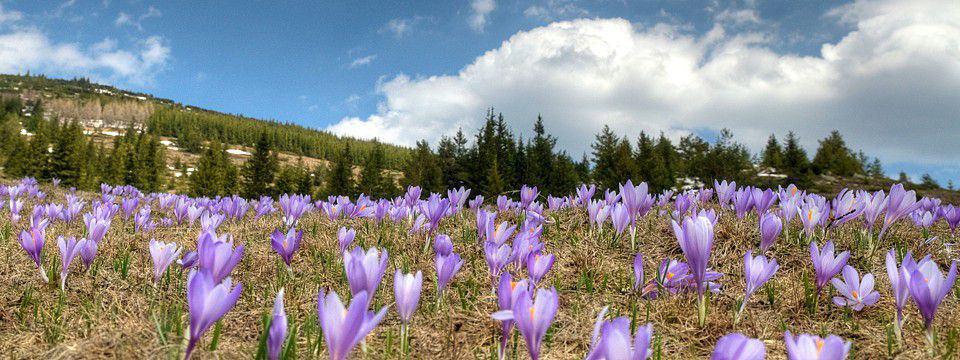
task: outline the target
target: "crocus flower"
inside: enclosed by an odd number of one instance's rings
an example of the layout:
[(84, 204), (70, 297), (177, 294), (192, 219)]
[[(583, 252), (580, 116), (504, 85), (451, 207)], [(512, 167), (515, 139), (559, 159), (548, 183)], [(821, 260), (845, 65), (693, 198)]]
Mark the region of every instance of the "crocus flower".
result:
[(740, 189), (735, 192), (733, 202), (736, 215), (739, 219), (743, 219), (749, 211), (753, 208), (754, 204), (752, 196), (752, 190), (748, 187), (749, 188)]
[(955, 260), (952, 264), (946, 277), (945, 278), (938, 265), (933, 261), (925, 261), (918, 264), (916, 268), (911, 271), (909, 282), (910, 293), (920, 311), (925, 323), (928, 333), (932, 330), (932, 326), (935, 314), (940, 304), (949, 293), (956, 279), (957, 273), (957, 266)]
[(80, 254), (79, 255), (83, 264), (85, 268), (89, 269), (92, 264), (98, 249), (98, 244), (96, 241), (92, 241), (88, 239), (80, 250)]
[(499, 320), (513, 320), (517, 328), (524, 338), (529, 355), (532, 360), (539, 360), (540, 348), (543, 337), (555, 318), (558, 307), (558, 296), (555, 287), (550, 290), (538, 289), (534, 300), (532, 299), (529, 291), (525, 289), (518, 289), (519, 293), (516, 297), (511, 310), (507, 311), (499, 311), (493, 314), (493, 318)]
[(816, 226), (819, 225), (822, 218), (823, 210), (817, 202), (810, 198), (808, 198), (803, 204), (800, 210), (800, 217), (804, 230), (805, 234), (808, 238), (811, 237)]
[(640, 285), (644, 282), (643, 259), (642, 255), (639, 251), (635, 257), (633, 265), (634, 281), (633, 287), (635, 291), (639, 289)]
[(448, 255), (452, 252), (453, 248), (453, 244), (449, 236), (442, 234), (438, 234), (434, 241), (434, 249), (436, 255)]
[(758, 188), (754, 188), (751, 195), (751, 199), (753, 203), (754, 210), (756, 211), (758, 217), (767, 212), (773, 205), (776, 202), (777, 198), (771, 189), (763, 190)]
[(447, 255), (436, 255), (435, 262), (437, 274), (438, 303), (442, 297), (442, 292), (450, 282), (462, 266), (463, 262), (459, 254), (453, 253)]
[(208, 274), (215, 282), (219, 282), (228, 276), (241, 260), (245, 247), (241, 244), (234, 249), (232, 239), (225, 241), (221, 241), (216, 235), (211, 232), (207, 232), (198, 239), (198, 267), (200, 271)]
[[(890, 249), (885, 258), (885, 264), (889, 279), (895, 298), (895, 306), (897, 313), (895, 330), (900, 331), (902, 325), (903, 315), (902, 311), (909, 298), (909, 280), (912, 270), (918, 266), (912, 257), (912, 253), (908, 252), (904, 257), (902, 262), (902, 266), (898, 267), (894, 249)], [(929, 255), (923, 261), (929, 261)]]
[(631, 343), (630, 320), (624, 316), (608, 321), (604, 321), (604, 316), (608, 310), (605, 306), (601, 311), (596, 320), (591, 343), (591, 349), (586, 358), (588, 360), (612, 360), (616, 359), (631, 360), (645, 360), (651, 356), (650, 341), (653, 334), (653, 327), (650, 323), (638, 327)]
[(837, 306), (849, 306), (855, 311), (860, 311), (863, 307), (875, 304), (879, 299), (879, 293), (873, 290), (874, 284), (874, 278), (872, 274), (865, 274), (861, 282), (859, 274), (853, 267), (846, 265), (843, 270), (843, 280), (836, 278), (830, 280), (834, 287), (842, 296), (837, 296), (832, 299)]
[[(500, 277), (499, 282), (496, 288), (496, 293), (498, 305), (500, 311), (511, 311), (516, 297), (520, 293), (517, 288), (529, 290), (528, 282), (524, 279), (515, 283), (508, 272), (504, 272)], [(513, 319), (506, 319), (501, 321), (501, 332), (500, 355), (501, 360), (505, 355), (506, 343), (513, 328)]]
[(377, 248), (372, 247), (365, 252), (359, 248), (355, 248), (350, 252), (346, 253), (344, 257), (344, 266), (351, 291), (354, 296), (364, 291), (368, 294), (368, 300), (371, 301), (376, 292), (388, 265), (388, 254), (385, 250), (381, 253)]
[(338, 236), (339, 250), (340, 256), (343, 256), (348, 248), (355, 238), (356, 232), (354, 229), (350, 229), (343, 227), (341, 227), (338, 232)]
[(192, 267), (196, 265), (199, 256), (197, 251), (190, 251), (185, 254), (180, 260), (177, 260), (177, 263), (182, 266), (184, 270)]
[(783, 224), (779, 216), (769, 213), (762, 215), (760, 222), (760, 227), (761, 239), (760, 248), (762, 252), (766, 252), (775, 242), (783, 228)]
[(886, 201), (886, 208), (883, 225), (878, 238), (882, 238), (887, 229), (896, 221), (906, 216), (922, 205), (916, 201), (916, 195), (914, 191), (905, 191), (902, 184), (897, 183), (892, 186)]
[(362, 291), (354, 296), (349, 307), (345, 307), (336, 293), (332, 291), (326, 295), (321, 290), (318, 296), (318, 317), (327, 345), (330, 360), (345, 360), (354, 347), (380, 323), (386, 313), (387, 307), (382, 308), (378, 313), (368, 312), (367, 308), (369, 304), (367, 292)]
[(842, 270), (850, 256), (849, 252), (845, 251), (834, 257), (834, 245), (831, 239), (824, 246), (822, 250), (817, 247), (816, 242), (811, 241), (810, 248), (810, 253), (816, 276), (816, 285), (818, 294), (826, 284)]
[(735, 182), (729, 182), (729, 183), (725, 180), (721, 182), (717, 182), (715, 179), (714, 184), (714, 188), (716, 191), (718, 199), (718, 202), (721, 207), (725, 207), (730, 201), (734, 195), (736, 190), (737, 186)]
[(767, 260), (762, 254), (755, 257), (752, 256), (752, 251), (748, 250), (744, 257), (744, 275), (746, 283), (745, 294), (738, 314), (743, 311), (751, 295), (757, 290), (775, 274), (779, 267), (775, 259)]
[(620, 235), (625, 231), (628, 225), (630, 225), (632, 217), (627, 208), (623, 204), (619, 203), (614, 205), (613, 209), (611, 213), (611, 217), (612, 223), (617, 234)]
[(738, 333), (731, 333), (720, 338), (711, 356), (710, 360), (763, 360), (765, 357), (765, 347), (762, 341), (753, 338), (749, 338), (742, 334)]
[(60, 274), (61, 286), (61, 290), (65, 290), (65, 285), (67, 276), (69, 273), (69, 267), (72, 262), (79, 254), (80, 250), (85, 244), (86, 240), (77, 241), (75, 237), (64, 238), (63, 236), (59, 236), (57, 241), (60, 252), (61, 264), (62, 265)]
[(417, 307), (421, 293), (422, 287), (422, 272), (419, 271), (415, 274), (403, 274), (397, 269), (394, 278), (394, 292), (397, 309), (401, 319), (404, 324), (409, 324), (412, 316)]
[(846, 358), (851, 347), (851, 343), (835, 335), (831, 335), (824, 339), (814, 335), (802, 334), (794, 338), (790, 332), (786, 330), (785, 335), (785, 341), (789, 360), (841, 360)]
[(215, 278), (204, 272), (195, 270), (190, 273), (187, 283), (187, 299), (190, 322), (189, 340), (186, 352), (185, 358), (189, 358), (193, 349), (206, 331), (228, 311), (235, 305), (242, 291), (242, 284), (238, 283), (234, 288), (231, 278), (226, 278), (218, 283)]
[(495, 284), (501, 273), (505, 265), (511, 261), (511, 257), (512, 247), (506, 244), (499, 245), (491, 241), (484, 242), (484, 254), (492, 280)]
[(48, 278), (42, 264), (42, 254), (45, 242), (45, 237), (46, 235), (45, 228), (31, 227), (28, 232), (27, 230), (22, 230), (19, 237), (21, 246), (35, 263), (39, 270), (40, 275), (44, 282), (49, 282)]
[(153, 284), (156, 285), (159, 281), (161, 277), (167, 269), (179, 256), (182, 250), (177, 244), (172, 242), (168, 244), (151, 239), (149, 246), (150, 253), (153, 261), (154, 271)]
[(714, 229), (710, 220), (705, 217), (700, 217), (692, 218), (688, 217), (683, 220), (682, 225), (673, 220), (672, 224), (674, 232), (686, 259), (698, 291), (702, 295), (706, 289), (704, 280), (706, 272), (707, 264), (709, 260), (714, 238)]
[(885, 209), (886, 203), (886, 195), (882, 190), (876, 192), (871, 195), (868, 193), (861, 195), (864, 199), (864, 206), (863, 210), (864, 222), (864, 227), (869, 234), (872, 231), (873, 227), (877, 220), (880, 213)]
[(287, 329), (287, 319), (284, 308), (284, 289), (280, 288), (275, 300), (272, 317), (270, 324), (267, 345), (268, 355), (271, 360), (278, 360), (280, 355), (286, 335)]
[(555, 261), (555, 256), (552, 254), (542, 255), (538, 253), (533, 254), (529, 254), (527, 258), (527, 271), (534, 285), (539, 284), (541, 280), (552, 267)]
[(271, 234), (271, 241), (272, 247), (280, 256), (286, 265), (287, 269), (290, 270), (291, 263), (293, 254), (299, 249), (303, 234), (304, 233), (291, 227), (286, 234), (281, 233), (278, 228)]
[(111, 225), (109, 218), (102, 218), (91, 213), (84, 214), (84, 221), (87, 228), (87, 239), (94, 242), (98, 242), (102, 240)]
[(487, 222), (486, 235), (486, 240), (491, 241), (499, 245), (505, 243), (512, 235), (516, 231), (516, 226), (507, 222), (503, 222), (497, 225), (496, 225), (491, 221)]
[(952, 205), (948, 205), (942, 209), (943, 217), (951, 231), (951, 235), (953, 235), (957, 227), (960, 226), (960, 207), (955, 207)]

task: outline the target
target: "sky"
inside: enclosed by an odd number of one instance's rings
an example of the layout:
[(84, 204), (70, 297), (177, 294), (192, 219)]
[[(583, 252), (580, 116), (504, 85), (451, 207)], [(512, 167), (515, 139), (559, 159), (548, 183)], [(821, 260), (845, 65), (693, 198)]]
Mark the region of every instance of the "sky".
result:
[(67, 0), (63, 1), (0, 0), (0, 73), (42, 73), (57, 77), (85, 76), (97, 81), (219, 111), (295, 123), (346, 135), (411, 146), (420, 138), (434, 143), (461, 128), (473, 134), (490, 106), (503, 114), (514, 131), (528, 137), (539, 113), (548, 131), (559, 138), (558, 146), (579, 159), (604, 125), (634, 140), (641, 130), (677, 139), (691, 133), (710, 138), (724, 128), (732, 130), (737, 140), (759, 153), (771, 133), (782, 139), (791, 130), (797, 133), (811, 158), (819, 140), (835, 129), (841, 131), (850, 147), (880, 158), (890, 177), (904, 171), (914, 180), (928, 172), (944, 185), (951, 180), (960, 186), (960, 0), (794, 1), (468, 0), (456, 1), (283, 1), (232, 1)]

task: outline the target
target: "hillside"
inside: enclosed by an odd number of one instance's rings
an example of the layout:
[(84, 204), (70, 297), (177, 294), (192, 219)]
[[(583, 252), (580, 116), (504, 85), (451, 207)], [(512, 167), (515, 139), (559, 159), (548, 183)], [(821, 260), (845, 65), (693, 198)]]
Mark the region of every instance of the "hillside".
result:
[[(231, 146), (234, 160), (242, 162), (262, 131), (269, 133), (283, 160), (293, 163), (302, 155), (306, 164), (314, 166), (333, 159), (349, 143), (356, 163), (360, 164), (373, 149), (376, 142), (337, 136), (327, 132), (287, 122), (258, 119), (206, 109), (146, 94), (95, 83), (83, 78), (70, 80), (49, 78), (42, 76), (0, 74), (0, 99), (19, 98), (25, 102), (21, 114), (28, 117), (34, 110), (32, 104), (38, 101), (42, 104), (45, 118), (57, 117), (62, 121), (79, 120), (88, 134), (102, 136), (105, 140), (120, 135), (127, 127), (146, 128), (153, 126), (175, 158), (192, 159), (206, 141), (217, 139)], [(384, 144), (388, 168), (397, 169), (409, 155), (409, 149), (392, 145)]]

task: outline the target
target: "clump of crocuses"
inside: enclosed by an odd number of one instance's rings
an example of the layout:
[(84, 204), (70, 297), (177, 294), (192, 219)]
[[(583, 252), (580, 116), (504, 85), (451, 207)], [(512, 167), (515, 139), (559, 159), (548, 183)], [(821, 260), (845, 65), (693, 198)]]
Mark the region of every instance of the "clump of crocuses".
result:
[(539, 359), (542, 341), (544, 336), (555, 318), (558, 308), (558, 296), (555, 287), (549, 290), (538, 289), (535, 297), (531, 296), (530, 291), (526, 289), (517, 289), (518, 293), (514, 299), (511, 310), (499, 311), (493, 314), (493, 318), (503, 321), (512, 320), (524, 339), (531, 360)]
[(598, 316), (595, 323), (591, 343), (591, 348), (586, 358), (588, 360), (622, 359), (643, 360), (649, 358), (652, 354), (650, 343), (653, 334), (653, 325), (649, 324), (638, 326), (631, 342), (630, 321), (627, 317), (619, 317), (609, 321), (603, 321), (607, 310), (605, 306)]
[(156, 286), (160, 279), (172, 263), (178, 259), (182, 249), (176, 243), (165, 243), (151, 239), (149, 246), (149, 248), (154, 267), (153, 285)]
[(858, 272), (851, 266), (847, 265), (842, 269), (843, 280), (836, 278), (832, 279), (831, 283), (840, 295), (833, 298), (835, 305), (843, 307), (848, 306), (855, 311), (861, 311), (863, 307), (875, 304), (879, 299), (879, 293), (873, 290), (874, 286), (874, 275), (867, 273), (861, 279)]
[(238, 283), (234, 287), (231, 278), (226, 278), (218, 283), (210, 274), (195, 270), (190, 273), (187, 283), (187, 300), (189, 311), (189, 339), (185, 357), (188, 358), (204, 333), (229, 310), (233, 308), (242, 291), (242, 284)]

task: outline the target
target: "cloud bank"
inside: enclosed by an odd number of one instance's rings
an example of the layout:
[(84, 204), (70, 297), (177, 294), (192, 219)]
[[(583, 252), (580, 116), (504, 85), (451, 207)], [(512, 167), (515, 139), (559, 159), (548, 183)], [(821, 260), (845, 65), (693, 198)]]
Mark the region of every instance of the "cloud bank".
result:
[(576, 155), (588, 151), (594, 135), (605, 125), (633, 139), (641, 130), (675, 137), (692, 132), (707, 133), (724, 128), (733, 130), (737, 138), (758, 152), (771, 132), (781, 136), (793, 129), (810, 151), (831, 129), (839, 129), (852, 147), (880, 157), (884, 161), (955, 167), (960, 159), (960, 85), (960, 1), (862, 1), (831, 10), (822, 19), (847, 24), (851, 30), (835, 43), (824, 43), (816, 56), (785, 55), (772, 50), (775, 39), (762, 32), (730, 32), (723, 23), (761, 21), (750, 13), (729, 13), (705, 34), (692, 34), (681, 25), (662, 24), (644, 25), (621, 19), (584, 19), (554, 23), (518, 33), (451, 75), (429, 76), (395, 75), (381, 80), (375, 88), (381, 99), (377, 112), (364, 118), (347, 117), (327, 128), (334, 133), (407, 145), (424, 138), (433, 143), (461, 127), (470, 132), (480, 126), (485, 108), (496, 106), (516, 130), (528, 133), (537, 114), (542, 112), (548, 131), (559, 137), (559, 145)]

